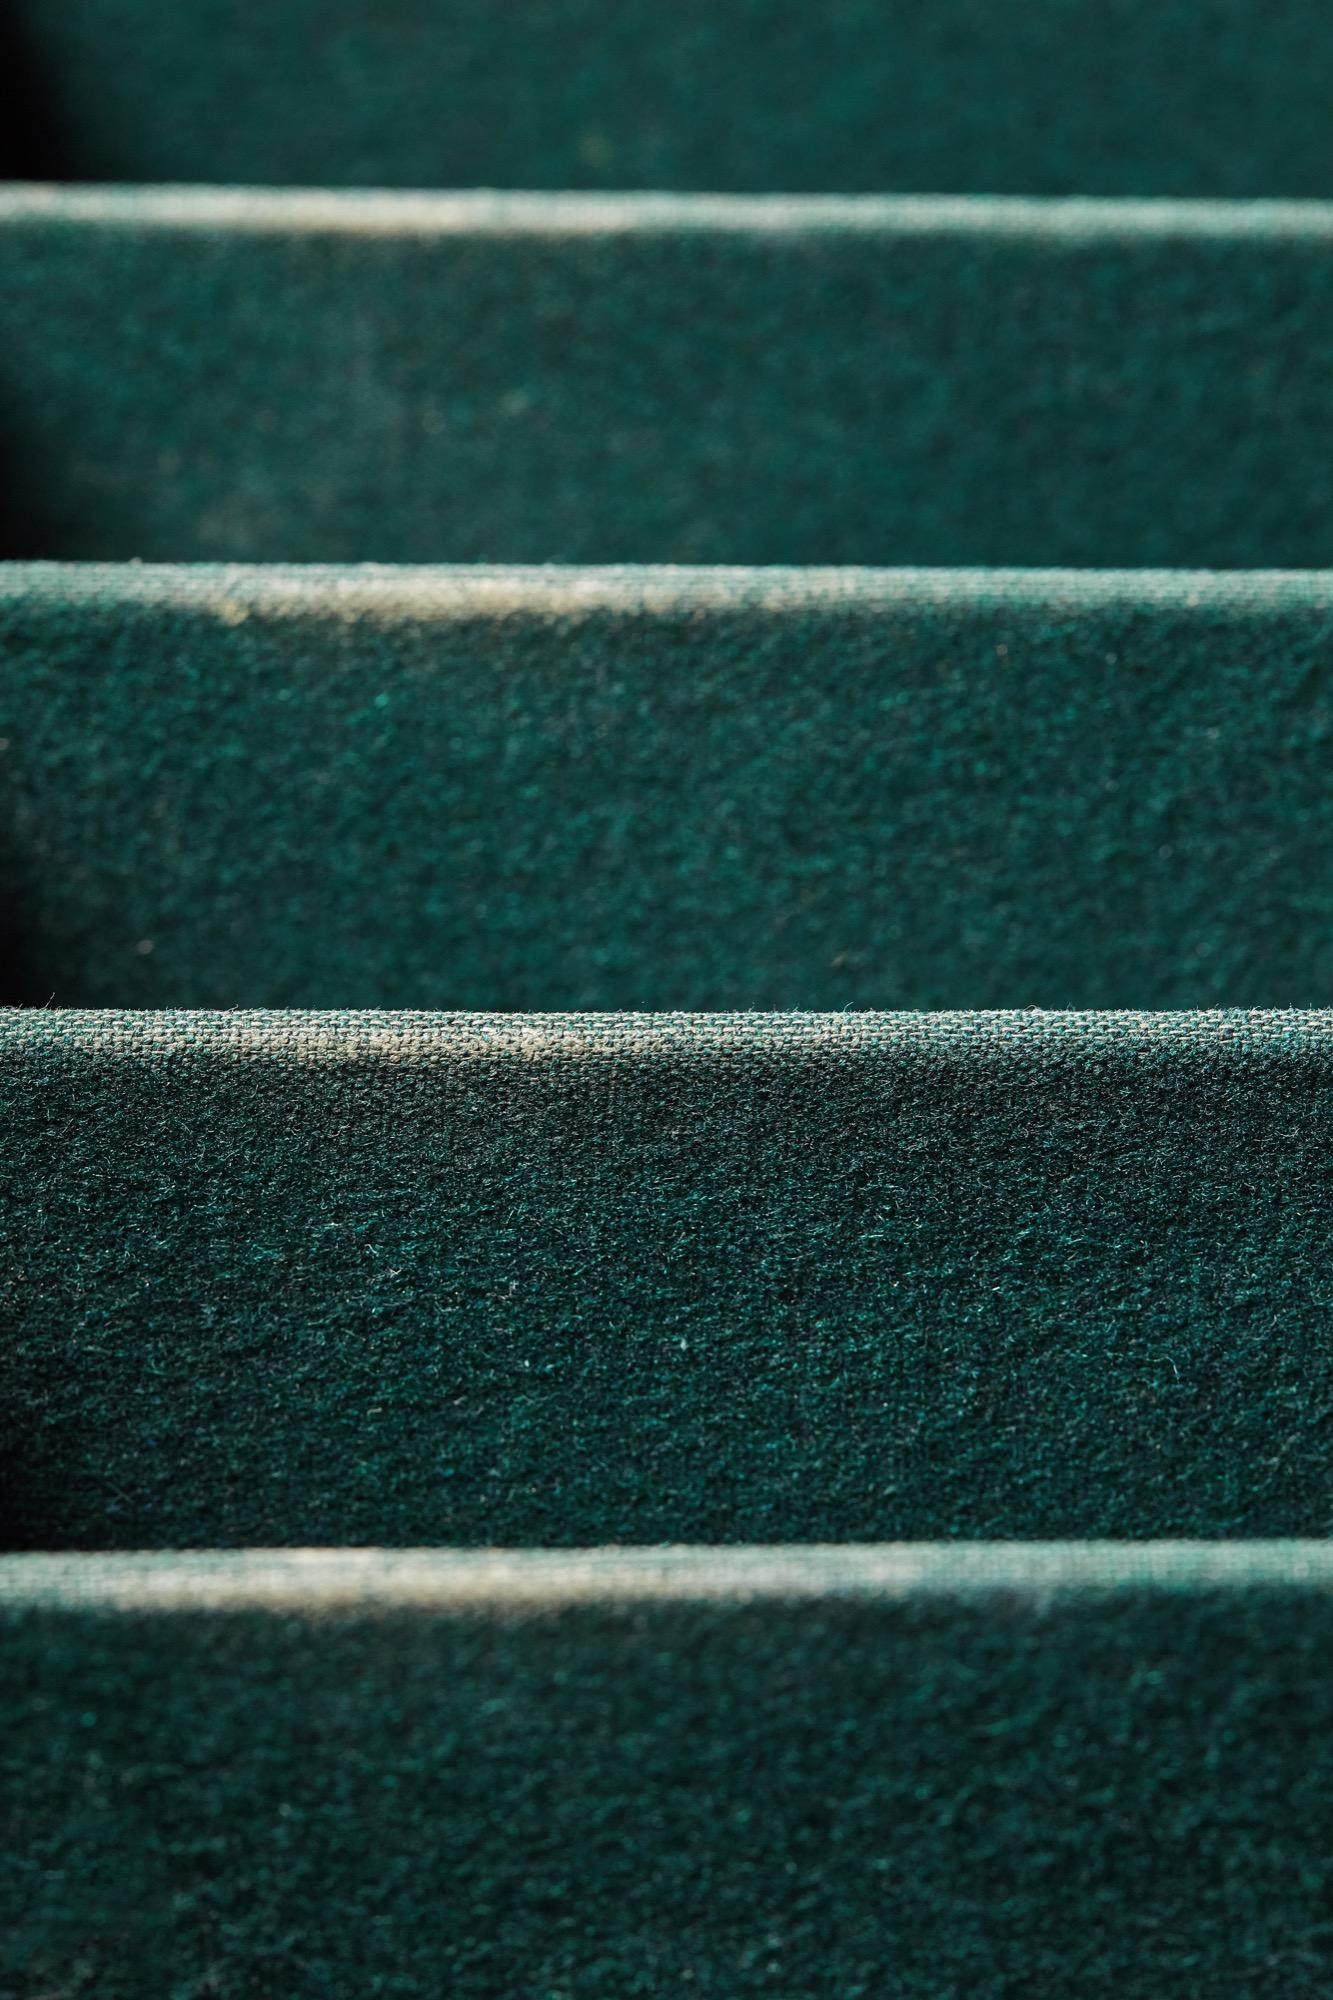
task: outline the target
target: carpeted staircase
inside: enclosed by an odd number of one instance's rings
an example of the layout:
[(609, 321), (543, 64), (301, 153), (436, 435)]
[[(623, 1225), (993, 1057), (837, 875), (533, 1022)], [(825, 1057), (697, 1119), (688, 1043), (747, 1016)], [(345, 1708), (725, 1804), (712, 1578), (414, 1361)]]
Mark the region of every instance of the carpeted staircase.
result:
[(529, 2000), (1325, 1996), (1333, 1991), (1333, 1029), (1333, 611), (1333, 35), (1298, 0), (1031, 0), (1014, 15), (982, 0), (639, 2), (13, 0), (0, 42), (0, 1296), (0, 1995), (5, 2000), (312, 2000), (379, 1995)]

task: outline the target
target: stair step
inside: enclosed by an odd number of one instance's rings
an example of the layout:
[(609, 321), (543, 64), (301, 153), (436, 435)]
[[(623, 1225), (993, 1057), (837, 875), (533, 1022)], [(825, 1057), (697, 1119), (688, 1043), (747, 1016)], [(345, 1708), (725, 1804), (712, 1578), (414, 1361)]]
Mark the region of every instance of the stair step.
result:
[(1328, 1277), (1333, 1241), (1333, 1014), (546, 1016), (64, 1013), (0, 1012), (0, 1124), (5, 1134), (4, 1538), (15, 1548), (149, 1548), (266, 1543), (519, 1544), (982, 1537), (1323, 1534), (1333, 1501)]
[(447, 1554), (322, 1551), (0, 1562), (0, 1740), (13, 1865), (0, 1876), (0, 1964), (25, 1992), (355, 1992), (470, 1995), (770, 1994), (1313, 1993), (1322, 1989), (1333, 1842), (1333, 1555), (1327, 1543), (1237, 1547), (1187, 1545)]
[(1309, 1003), (1333, 998), (1333, 804), (1326, 773), (1333, 714), (1333, 576), (860, 572), (230, 570), (32, 565), (0, 569), (0, 902), (11, 930), (0, 998), (41, 1004), (584, 1007), (880, 1006)]
[(1333, 563), (1333, 207), (1324, 204), (356, 193), (15, 188), (0, 195), (1, 553), (83, 558), (1299, 566)]
[(1333, 191), (1328, 121), (1333, 55), (1319, 10), (1296, 0), (1181, 0), (1154, 8), (1133, 0), (1082, 8), (1045, 0), (1005, 9), (970, 0), (887, 6), (880, 0), (768, 0), (739, 7), (680, 0), (667, 13), (643, 0), (506, 0), (506, 5), (290, 0), (259, 9), (234, 0), (171, 8), (146, 0), (8, 0), (9, 61), (16, 115), (38, 100), (46, 110), (40, 155), (15, 153), (13, 169), (87, 178), (421, 186), (780, 188), (1119, 194), (1324, 195)]

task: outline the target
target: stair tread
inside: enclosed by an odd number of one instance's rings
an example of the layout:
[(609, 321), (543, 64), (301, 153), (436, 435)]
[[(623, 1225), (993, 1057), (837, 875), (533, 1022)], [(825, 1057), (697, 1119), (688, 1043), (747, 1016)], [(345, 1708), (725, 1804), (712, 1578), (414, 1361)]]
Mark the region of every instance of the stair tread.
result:
[(262, 569), (41, 565), (0, 567), (0, 899), (11, 931), (0, 999), (82, 1005), (753, 1006), (1186, 1005), (1317, 1002), (1329, 991), (1333, 921), (1333, 806), (1325, 773), (1333, 704), (1333, 574)]
[(0, 1967), (36, 1985), (95, 1967), (99, 1994), (137, 1997), (208, 1977), (227, 1995), (271, 1987), (303, 1997), (385, 1981), (404, 1994), (661, 1992), (845, 1994), (882, 1991), (887, 1966), (901, 1994), (1197, 1990), (1318, 1990), (1333, 1838), (1333, 1563), (1327, 1544), (1253, 1550), (1142, 1548), (607, 1552), (580, 1556), (308, 1553), (0, 1562), (0, 1728), (13, 1867), (0, 1873)]
[(979, 0), (883, 5), (880, 0), (774, 0), (734, 7), (680, 0), (671, 10), (576, 0), (511, 0), (503, 7), (397, 0), (393, 6), (289, 0), (261, 11), (234, 0), (169, 10), (150, 0), (10, 0), (7, 34), (28, 56), (10, 88), (49, 105), (46, 168), (74, 178), (417, 185), (883, 188), (1063, 193), (1327, 194), (1333, 187), (1327, 117), (1333, 62), (1318, 10), (1295, 0), (1183, 0), (1151, 7), (1134, 0), (1081, 9), (1050, 0), (1000, 10)]
[(1307, 566), (1333, 561), (1333, 464), (1323, 446), (1333, 409), (1333, 210), (1328, 205), (456, 195), (12, 189), (0, 193), (1, 553), (120, 559), (655, 561)]
[(5, 1360), (8, 1545), (31, 1548), (163, 1547), (271, 1542), (532, 1543), (1320, 1533), (1327, 1527), (1333, 1448), (1324, 1416), (1333, 1388), (1325, 1299), (1333, 1206), (1333, 1014), (604, 1016), (133, 1014), (32, 1009), (0, 1014), (0, 1085), (15, 1262)]

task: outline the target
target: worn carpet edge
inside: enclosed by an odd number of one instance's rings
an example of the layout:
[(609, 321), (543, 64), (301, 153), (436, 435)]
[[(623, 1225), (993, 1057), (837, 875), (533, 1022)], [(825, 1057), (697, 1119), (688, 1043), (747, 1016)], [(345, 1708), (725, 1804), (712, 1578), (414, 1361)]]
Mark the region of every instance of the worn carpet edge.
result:
[(108, 1060), (216, 1059), (225, 1061), (438, 1063), (508, 1059), (529, 1063), (661, 1058), (713, 1061), (756, 1055), (764, 1058), (899, 1052), (905, 1056), (1021, 1057), (1025, 1063), (1208, 1054), (1239, 1061), (1259, 1055), (1333, 1059), (1333, 1009), (1043, 1010), (776, 1012), (522, 1012), (370, 1010), (26, 1008), (0, 1008), (0, 1054), (43, 1051)]
[(33, 600), (102, 608), (117, 604), (215, 613), (225, 625), (243, 609), (269, 616), (327, 614), (343, 619), (470, 619), (532, 612), (549, 615), (655, 615), (924, 607), (1046, 606), (1063, 611), (1140, 608), (1258, 615), (1300, 609), (1326, 610), (1333, 602), (1333, 569), (1116, 569), (829, 565), (271, 563), (0, 560), (0, 604)]
[(1247, 1593), (1260, 1587), (1333, 1591), (1333, 1540), (1277, 1539), (1235, 1543), (1183, 1540), (941, 1544), (611, 1547), (584, 1550), (319, 1548), (7, 1555), (0, 1558), (0, 1614), (32, 1609), (137, 1613), (245, 1610), (319, 1613), (341, 1609), (552, 1610), (578, 1604), (802, 1602), (815, 1599), (988, 1598), (1052, 1600), (1070, 1595)]
[(29, 222), (115, 227), (224, 230), (261, 233), (596, 235), (691, 232), (801, 236), (808, 233), (987, 235), (1045, 240), (1285, 238), (1325, 243), (1333, 239), (1333, 202), (1309, 199), (1245, 200), (1072, 196), (596, 193), (472, 189), (446, 192), (355, 189), (72, 184), (0, 182), (0, 229)]

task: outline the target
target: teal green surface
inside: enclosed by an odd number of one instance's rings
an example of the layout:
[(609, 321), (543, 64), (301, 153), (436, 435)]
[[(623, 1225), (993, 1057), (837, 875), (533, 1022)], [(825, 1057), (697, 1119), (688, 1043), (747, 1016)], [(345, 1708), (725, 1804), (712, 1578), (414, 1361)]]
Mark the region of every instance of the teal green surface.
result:
[(289, 0), (258, 7), (245, 1), (10, 0), (8, 36), (27, 53), (26, 95), (42, 100), (51, 135), (38, 160), (15, 168), (93, 179), (375, 185), (1226, 195), (1333, 194), (1333, 50), (1321, 8), (1297, 0), (1027, 1), (1009, 8), (974, 0), (683, 0), (665, 10), (645, 0), (379, 0)]
[(8, 1544), (43, 1549), (326, 1543), (580, 1544), (993, 1537), (1326, 1534), (1333, 1500), (1329, 1271), (1333, 1240), (1333, 1015), (504, 1016), (65, 1013), (40, 1009), (0, 1013), (0, 1120), (4, 1129), (3, 1451)]
[(680, 0), (383, 0), (11, 0), (0, 27), (0, 1994), (8, 2000), (344, 2000), (344, 1996), (978, 2000), (1327, 2000), (1333, 1957), (1333, 789), (1333, 40), (1301, 0), (1023, 0)]
[(0, 567), (0, 901), (9, 931), (1, 999), (68, 1005), (352, 1005), (514, 1008), (1319, 1004), (1333, 999), (1333, 581), (1328, 577), (877, 573), (155, 570)]
[(84, 191), (17, 190), (0, 196), (0, 553), (150, 559), (1324, 566), (1333, 556), (1333, 207), (1228, 205), (729, 201)]
[(807, 1552), (782, 1565), (744, 1551), (725, 1569), (707, 1552), (549, 1567), (376, 1562), (368, 1571), (332, 1554), (287, 1574), (268, 1557), (51, 1568), (0, 1564), (0, 1768), (11, 1865), (0, 1878), (0, 1963), (12, 1994), (91, 1991), (112, 2000), (177, 1993), (237, 2000), (371, 1993), (621, 2000), (627, 1995), (976, 1996), (1147, 1997), (1182, 1992), (1277, 2000), (1327, 1994), (1333, 1881), (1333, 1597), (1327, 1552), (1269, 1547), (1240, 1564), (1189, 1551), (1075, 1549), (983, 1549), (965, 1566), (947, 1551)]

